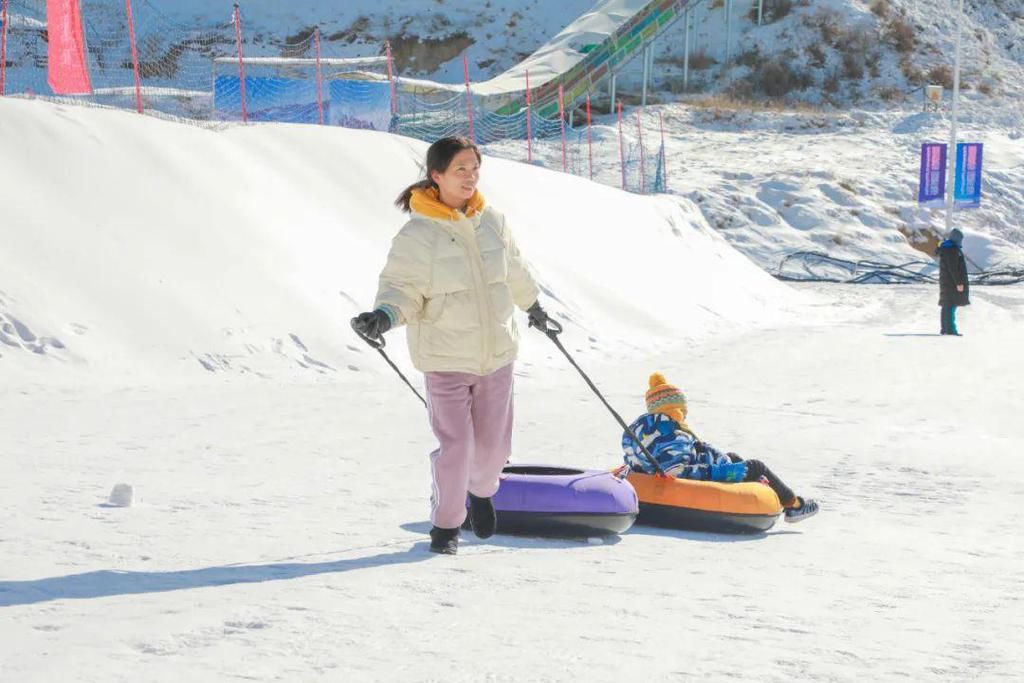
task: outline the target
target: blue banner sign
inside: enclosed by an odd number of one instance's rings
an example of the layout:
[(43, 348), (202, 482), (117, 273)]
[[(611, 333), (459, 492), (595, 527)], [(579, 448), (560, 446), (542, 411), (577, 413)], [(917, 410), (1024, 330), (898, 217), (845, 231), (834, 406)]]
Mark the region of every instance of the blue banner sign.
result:
[(954, 193), (954, 201), (957, 208), (979, 208), (981, 200), (981, 190), (983, 147), (983, 143), (958, 143), (957, 148)]

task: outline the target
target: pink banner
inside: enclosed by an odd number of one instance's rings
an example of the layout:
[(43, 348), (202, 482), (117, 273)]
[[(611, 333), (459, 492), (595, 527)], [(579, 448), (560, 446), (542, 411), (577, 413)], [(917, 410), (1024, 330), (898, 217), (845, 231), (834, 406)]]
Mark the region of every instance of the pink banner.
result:
[(55, 94), (90, 94), (92, 90), (86, 62), (85, 43), (81, 12), (78, 0), (47, 0), (49, 84)]

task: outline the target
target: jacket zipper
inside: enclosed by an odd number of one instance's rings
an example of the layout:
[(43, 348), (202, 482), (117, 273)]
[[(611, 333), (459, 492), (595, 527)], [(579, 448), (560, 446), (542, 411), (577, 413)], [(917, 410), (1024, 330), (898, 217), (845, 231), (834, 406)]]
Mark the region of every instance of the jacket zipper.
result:
[(484, 299), (490, 295), (483, 277), (483, 267), (482, 260), (472, 223), (469, 219), (462, 219), (458, 222), (462, 228), (468, 226), (471, 232), (464, 237), (465, 247), (469, 253), (471, 266), (475, 283), (478, 312), (482, 327), (482, 354), (480, 372), (485, 372), (493, 354), (495, 330), (495, 323), (491, 307), (485, 303)]

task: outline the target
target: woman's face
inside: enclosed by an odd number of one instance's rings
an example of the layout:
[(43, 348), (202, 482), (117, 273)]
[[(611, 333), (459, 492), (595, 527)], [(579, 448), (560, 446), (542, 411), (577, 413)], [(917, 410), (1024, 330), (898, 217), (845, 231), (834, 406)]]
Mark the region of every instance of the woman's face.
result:
[(441, 201), (450, 207), (460, 209), (465, 206), (476, 190), (479, 174), (480, 164), (473, 149), (464, 149), (457, 153), (453, 158), (445, 172), (432, 171), (431, 177), (439, 188)]

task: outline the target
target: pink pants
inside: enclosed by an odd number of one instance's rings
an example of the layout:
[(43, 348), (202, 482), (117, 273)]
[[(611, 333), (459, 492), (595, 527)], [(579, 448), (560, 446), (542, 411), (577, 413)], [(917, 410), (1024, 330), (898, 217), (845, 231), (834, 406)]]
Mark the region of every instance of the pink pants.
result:
[(434, 526), (449, 529), (459, 527), (465, 521), (467, 490), (477, 497), (492, 497), (498, 489), (500, 474), (511, 453), (511, 441), (513, 418), (513, 365), (510, 364), (486, 376), (457, 372), (427, 372), (425, 377), (431, 426), (439, 442), (439, 448), (431, 454), (432, 472), (431, 521)]

